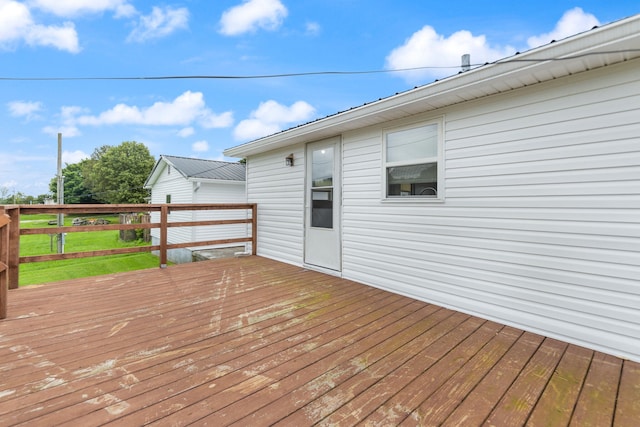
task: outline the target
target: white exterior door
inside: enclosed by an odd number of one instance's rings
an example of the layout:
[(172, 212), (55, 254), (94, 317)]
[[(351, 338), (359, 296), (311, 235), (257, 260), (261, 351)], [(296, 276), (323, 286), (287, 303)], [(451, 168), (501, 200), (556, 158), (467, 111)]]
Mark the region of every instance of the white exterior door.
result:
[(306, 160), (305, 225), (305, 263), (311, 265), (337, 271), (341, 271), (341, 230), (340, 215), (341, 205), (340, 162), (340, 137), (312, 143), (307, 145)]

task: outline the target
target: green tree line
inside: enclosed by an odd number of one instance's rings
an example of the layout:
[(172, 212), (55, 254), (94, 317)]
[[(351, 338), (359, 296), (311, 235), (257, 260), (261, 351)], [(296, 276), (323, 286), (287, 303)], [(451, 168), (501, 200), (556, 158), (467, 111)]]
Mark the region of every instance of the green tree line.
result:
[(51, 198), (51, 194), (44, 194), (36, 196), (28, 195), (21, 192), (11, 192), (11, 188), (4, 186), (0, 186), (0, 205), (19, 204), (42, 204), (46, 200)]
[[(155, 159), (144, 144), (133, 141), (126, 141), (117, 146), (105, 145), (95, 149), (91, 157), (75, 164), (67, 164), (63, 169), (62, 173), (64, 177), (64, 204), (95, 203), (120, 204), (139, 203), (146, 203), (150, 193), (143, 186), (155, 163)], [(49, 188), (52, 194), (57, 194), (57, 176), (51, 180)]]

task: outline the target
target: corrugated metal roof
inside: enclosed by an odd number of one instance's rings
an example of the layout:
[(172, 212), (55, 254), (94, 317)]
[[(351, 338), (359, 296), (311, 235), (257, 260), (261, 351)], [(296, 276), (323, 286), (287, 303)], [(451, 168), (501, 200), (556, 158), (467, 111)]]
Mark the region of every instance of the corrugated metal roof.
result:
[(163, 159), (180, 173), (188, 179), (224, 180), (227, 181), (245, 181), (246, 171), (245, 165), (240, 163), (181, 157), (175, 156), (161, 155), (161, 160)]

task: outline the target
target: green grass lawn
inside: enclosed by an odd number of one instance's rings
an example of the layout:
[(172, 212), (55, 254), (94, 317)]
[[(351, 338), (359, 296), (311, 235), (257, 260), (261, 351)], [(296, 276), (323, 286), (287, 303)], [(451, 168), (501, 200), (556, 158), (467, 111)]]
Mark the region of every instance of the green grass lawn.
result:
[[(159, 263), (158, 257), (147, 252), (138, 253), (43, 262), (20, 264), (19, 285), (22, 286), (64, 280), (158, 267)], [(63, 252), (67, 253), (150, 245), (140, 241), (124, 242), (119, 239), (119, 234), (118, 230), (108, 231), (84, 232), (67, 233)], [(20, 255), (24, 256), (49, 254), (57, 252), (57, 237), (54, 233), (50, 235), (23, 235), (20, 239)], [(21, 228), (32, 228), (51, 227), (48, 222), (56, 219), (56, 215), (22, 215), (20, 224)], [(118, 223), (118, 216), (99, 216), (113, 223)], [(67, 216), (64, 220), (65, 225), (71, 225), (73, 218)]]

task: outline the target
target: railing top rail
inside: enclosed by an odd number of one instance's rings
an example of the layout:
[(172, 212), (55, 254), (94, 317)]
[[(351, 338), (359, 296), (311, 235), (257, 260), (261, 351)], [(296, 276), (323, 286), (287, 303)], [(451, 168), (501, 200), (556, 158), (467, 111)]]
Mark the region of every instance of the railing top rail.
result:
[(5, 205), (4, 209), (8, 211), (18, 209), (24, 214), (59, 213), (71, 214), (94, 213), (125, 213), (145, 211), (146, 212), (157, 212), (161, 210), (162, 206), (166, 206), (173, 211), (214, 210), (247, 209), (251, 209), (253, 204), (246, 203), (244, 204), (240, 203), (226, 204), (222, 203), (208, 204), (203, 203), (197, 204), (176, 204), (167, 205), (161, 204), (74, 204), (52, 205)]
[[(226, 203), (204, 204), (176, 204), (172, 203), (166, 205), (169, 209), (173, 211), (178, 210), (184, 210), (188, 211), (195, 210), (215, 210), (246, 209), (250, 209), (255, 205), (248, 203), (232, 203), (230, 204)], [(152, 205), (159, 207), (164, 206), (159, 204), (160, 205)]]

